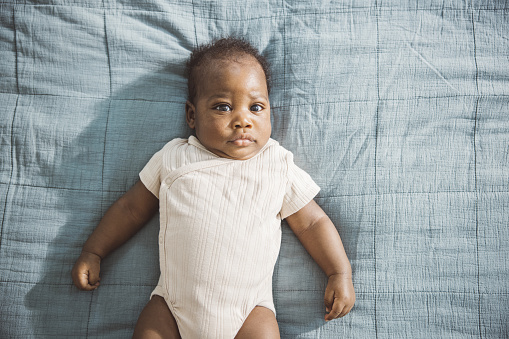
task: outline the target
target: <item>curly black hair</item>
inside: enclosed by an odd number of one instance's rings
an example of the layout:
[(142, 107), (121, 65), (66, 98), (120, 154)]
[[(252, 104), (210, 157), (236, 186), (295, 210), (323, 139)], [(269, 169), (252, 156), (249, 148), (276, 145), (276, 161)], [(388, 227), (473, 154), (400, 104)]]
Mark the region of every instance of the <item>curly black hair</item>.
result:
[(195, 70), (202, 65), (213, 60), (225, 60), (242, 55), (249, 55), (253, 57), (258, 61), (264, 72), (266, 79), (267, 89), (270, 94), (271, 81), (270, 66), (266, 58), (259, 53), (257, 49), (252, 46), (249, 42), (241, 38), (230, 37), (215, 40), (210, 43), (198, 46), (195, 50), (193, 50), (186, 64), (186, 74), (188, 81), (188, 100), (193, 103), (196, 95), (197, 74), (195, 74)]

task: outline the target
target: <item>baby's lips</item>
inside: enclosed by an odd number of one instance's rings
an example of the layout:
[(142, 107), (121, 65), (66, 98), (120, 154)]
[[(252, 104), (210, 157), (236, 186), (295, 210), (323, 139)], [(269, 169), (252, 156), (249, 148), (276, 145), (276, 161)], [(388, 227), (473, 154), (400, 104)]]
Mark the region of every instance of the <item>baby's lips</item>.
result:
[(246, 140), (253, 141), (254, 139), (252, 135), (248, 133), (241, 133), (243, 134), (238, 134), (233, 137), (231, 141), (233, 142), (240, 139), (244, 139)]
[(247, 133), (243, 133), (241, 134), (237, 134), (230, 142), (236, 146), (242, 147), (249, 146), (254, 140), (253, 136)]
[(252, 142), (251, 140), (247, 139), (237, 139), (231, 142), (237, 146), (247, 146), (251, 144)]

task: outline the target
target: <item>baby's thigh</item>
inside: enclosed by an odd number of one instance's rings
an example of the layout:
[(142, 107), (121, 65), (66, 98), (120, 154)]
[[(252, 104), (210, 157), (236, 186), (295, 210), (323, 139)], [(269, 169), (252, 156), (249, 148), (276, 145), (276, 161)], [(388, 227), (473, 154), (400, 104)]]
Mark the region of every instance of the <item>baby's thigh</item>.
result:
[(144, 308), (139, 317), (133, 335), (133, 339), (137, 339), (141, 338), (148, 339), (156, 338), (160, 339), (165, 338), (172, 339), (181, 338), (179, 332), (176, 322), (164, 299), (160, 296), (154, 295)]
[(235, 338), (238, 339), (265, 338), (270, 339), (274, 338), (275, 339), (280, 338), (279, 328), (277, 322), (276, 318), (274, 314), (270, 309), (260, 306), (256, 306), (249, 315)]

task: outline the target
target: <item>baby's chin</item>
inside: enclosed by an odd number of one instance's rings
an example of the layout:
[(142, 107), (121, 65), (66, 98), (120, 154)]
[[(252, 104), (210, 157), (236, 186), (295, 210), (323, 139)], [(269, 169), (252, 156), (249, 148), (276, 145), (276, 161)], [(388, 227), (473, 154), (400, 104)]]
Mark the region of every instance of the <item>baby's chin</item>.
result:
[(248, 149), (244, 148), (240, 150), (234, 151), (224, 152), (224, 157), (235, 160), (247, 160), (257, 155), (261, 149), (261, 147), (257, 147), (256, 149)]

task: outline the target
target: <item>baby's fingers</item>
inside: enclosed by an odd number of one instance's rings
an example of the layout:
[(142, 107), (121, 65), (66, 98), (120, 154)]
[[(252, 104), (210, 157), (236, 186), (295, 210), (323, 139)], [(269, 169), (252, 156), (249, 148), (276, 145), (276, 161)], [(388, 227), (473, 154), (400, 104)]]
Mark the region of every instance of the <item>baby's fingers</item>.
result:
[(94, 277), (93, 279), (90, 272), (87, 268), (83, 267), (78, 267), (74, 269), (72, 275), (74, 284), (81, 290), (90, 291), (96, 289), (99, 285), (99, 279)]
[(89, 270), (88, 273), (88, 283), (92, 286), (98, 287), (100, 281), (99, 272), (94, 270)]
[(334, 302), (333, 303), (332, 308), (329, 308), (330, 312), (325, 316), (325, 321), (329, 321), (337, 318), (342, 317), (348, 313), (348, 311), (346, 311), (345, 304), (341, 302), (340, 302), (339, 298), (334, 298)]
[(355, 293), (352, 282), (351, 275), (346, 275), (338, 274), (329, 276), (329, 281), (326, 288), (324, 302), (325, 300), (326, 312), (329, 312), (325, 317), (326, 322), (344, 316), (350, 312), (355, 302)]
[(74, 266), (71, 273), (72, 275), (72, 279), (77, 288), (81, 289), (79, 290), (90, 291), (96, 289), (99, 285), (100, 280), (99, 275), (100, 268), (99, 264), (92, 263), (88, 262), (80, 257)]
[(86, 273), (82, 273), (79, 277), (79, 284), (78, 288), (82, 290), (87, 291), (95, 290), (100, 285), (99, 280), (94, 280), (94, 282), (92, 282), (89, 276), (90, 275)]
[(330, 312), (332, 308), (334, 301), (334, 290), (327, 286), (325, 291), (324, 302), (324, 303), (326, 307), (326, 312)]

